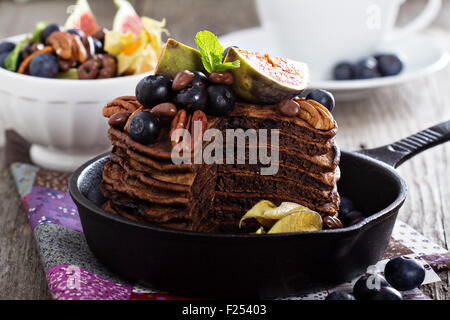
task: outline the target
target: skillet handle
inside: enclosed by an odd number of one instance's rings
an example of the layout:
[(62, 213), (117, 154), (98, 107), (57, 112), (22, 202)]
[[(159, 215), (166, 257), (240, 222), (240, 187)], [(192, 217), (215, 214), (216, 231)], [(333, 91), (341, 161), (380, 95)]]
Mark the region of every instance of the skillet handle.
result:
[(450, 120), (434, 126), (403, 139), (391, 144), (378, 148), (358, 151), (359, 153), (364, 154), (388, 164), (395, 168), (402, 164), (405, 161), (419, 153), (427, 149), (450, 140)]

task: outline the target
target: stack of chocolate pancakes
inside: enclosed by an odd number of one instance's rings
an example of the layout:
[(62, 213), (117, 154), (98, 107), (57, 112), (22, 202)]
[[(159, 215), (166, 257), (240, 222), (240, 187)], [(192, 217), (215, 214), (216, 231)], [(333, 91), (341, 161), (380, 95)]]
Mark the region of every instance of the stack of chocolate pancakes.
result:
[[(215, 164), (173, 163), (171, 156), (172, 146), (169, 133), (170, 125), (163, 126), (157, 141), (147, 146), (133, 140), (126, 131), (111, 126), (108, 132), (113, 148), (109, 161), (104, 169), (101, 190), (107, 200), (103, 207), (107, 211), (124, 216), (130, 219), (173, 228), (209, 232), (248, 232), (257, 229), (257, 224), (250, 219), (242, 229), (238, 227), (240, 218), (255, 204), (261, 200), (269, 200), (278, 205), (284, 201), (296, 202), (317, 211), (323, 216), (337, 215), (340, 200), (336, 185), (340, 175), (339, 166), (340, 152), (335, 143), (337, 124), (331, 130), (319, 130), (297, 117), (288, 117), (281, 114), (276, 106), (264, 106), (242, 103), (236, 103), (234, 110), (229, 117), (219, 118), (208, 116), (207, 129), (214, 128), (221, 130), (225, 141), (225, 129), (242, 129), (269, 130), (267, 140), (269, 144), (264, 152), (269, 158), (273, 152), (278, 152), (276, 163), (266, 164), (249, 164), (248, 158), (251, 148), (262, 148), (259, 144), (251, 144), (246, 140), (245, 163), (238, 164), (236, 151), (234, 164)], [(103, 111), (104, 116), (109, 117), (119, 112), (131, 113), (142, 107), (134, 97), (121, 97), (106, 105)], [(270, 129), (279, 129), (279, 146), (271, 146)], [(278, 167), (278, 171), (273, 175), (261, 175), (261, 169), (272, 165)], [(205, 142), (203, 148), (209, 143)]]

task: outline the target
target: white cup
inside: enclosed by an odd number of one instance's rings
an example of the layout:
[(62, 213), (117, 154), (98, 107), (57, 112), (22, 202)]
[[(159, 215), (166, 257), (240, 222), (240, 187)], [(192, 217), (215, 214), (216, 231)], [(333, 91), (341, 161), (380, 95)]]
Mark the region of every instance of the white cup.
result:
[(405, 0), (257, 0), (257, 6), (262, 26), (276, 39), (275, 43), (287, 58), (309, 63), (312, 79), (330, 79), (332, 67), (338, 62), (344, 60), (353, 61), (358, 60), (374, 53), (379, 46), (388, 42), (397, 41), (428, 26), (437, 15), (441, 6), (441, 0), (429, 0), (424, 10), (414, 19), (402, 28), (395, 27), (398, 11)]

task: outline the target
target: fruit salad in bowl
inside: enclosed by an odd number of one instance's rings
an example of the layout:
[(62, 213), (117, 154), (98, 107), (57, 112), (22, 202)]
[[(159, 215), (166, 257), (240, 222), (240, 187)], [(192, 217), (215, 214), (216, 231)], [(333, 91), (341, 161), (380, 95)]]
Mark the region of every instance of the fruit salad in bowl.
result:
[(99, 107), (116, 96), (134, 94), (135, 84), (143, 75), (153, 73), (163, 46), (162, 37), (167, 31), (164, 27), (166, 21), (158, 21), (145, 17), (139, 17), (131, 5), (126, 0), (114, 0), (118, 10), (111, 30), (99, 27), (87, 1), (78, 0), (64, 26), (54, 23), (38, 22), (34, 31), (28, 34), (11, 37), (0, 42), (0, 121), (4, 122), (3, 127), (14, 129), (32, 144), (31, 151), (32, 160), (38, 165), (49, 168), (67, 171), (72, 170), (93, 156), (109, 149), (109, 145), (105, 132), (108, 123), (99, 115)]

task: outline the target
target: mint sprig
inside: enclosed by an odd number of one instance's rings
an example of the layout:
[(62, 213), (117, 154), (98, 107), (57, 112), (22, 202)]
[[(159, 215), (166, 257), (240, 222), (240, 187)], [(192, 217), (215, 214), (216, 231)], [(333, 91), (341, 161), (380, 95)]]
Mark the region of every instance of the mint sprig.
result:
[(220, 44), (217, 38), (214, 34), (210, 32), (205, 30), (197, 33), (195, 39), (196, 44), (201, 54), (201, 58), (203, 65), (205, 69), (208, 73), (225, 71), (231, 69), (240, 67), (240, 61), (238, 60), (231, 62), (226, 62), (222, 63), (223, 48)]

